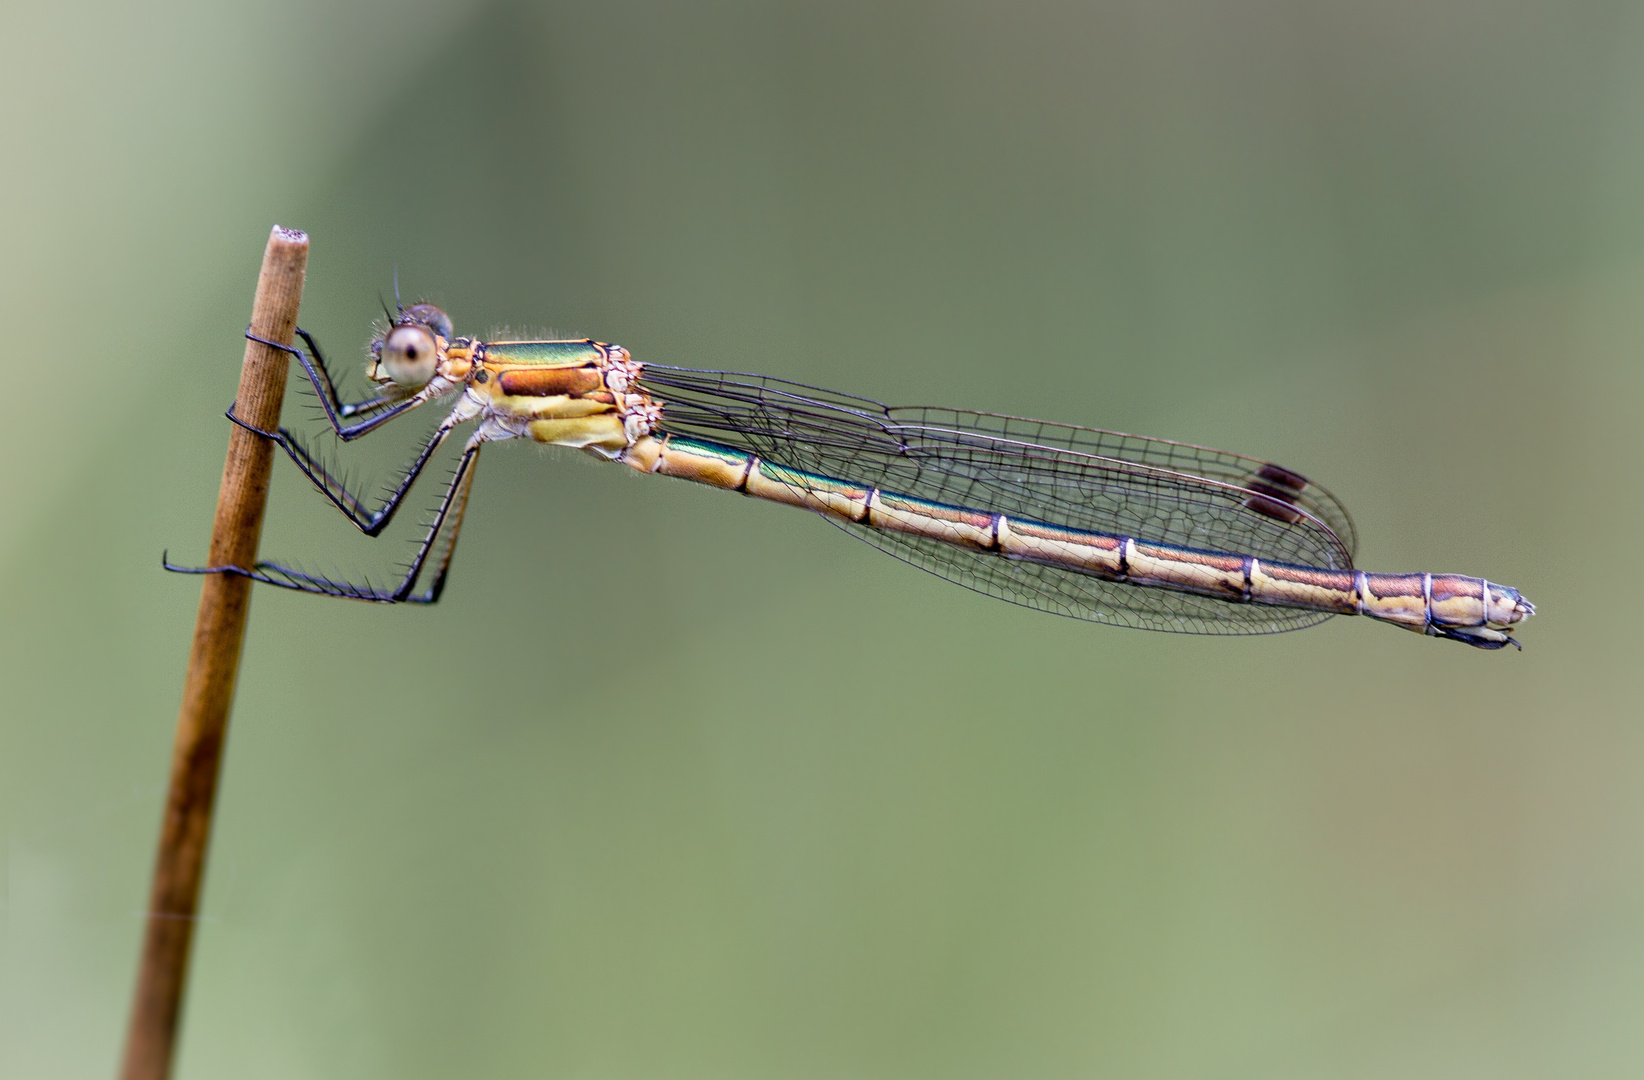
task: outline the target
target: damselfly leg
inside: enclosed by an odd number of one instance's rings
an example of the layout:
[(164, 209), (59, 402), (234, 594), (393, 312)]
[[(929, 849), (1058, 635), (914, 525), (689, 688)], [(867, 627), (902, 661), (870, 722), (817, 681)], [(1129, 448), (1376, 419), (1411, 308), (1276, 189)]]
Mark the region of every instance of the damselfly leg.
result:
[[(369, 582), (355, 583), (264, 561), (249, 570), (239, 567), (184, 568), (164, 561), (167, 570), (189, 573), (232, 573), (277, 586), (331, 596), (387, 602), (435, 603), (443, 589), (484, 435), (478, 432), (464, 450), (442, 498), (397, 586), (378, 589)], [(271, 433), (240, 421), (230, 406), (226, 416), (237, 425), (282, 447), (312, 483), (362, 532), (375, 538), (387, 527), (413, 485), (456, 425), (474, 417), (474, 412), (459, 405), (438, 426), (377, 508), (371, 509), (293, 431), (283, 426)], [(295, 356), (314, 387), (326, 419), (339, 438), (350, 442), (431, 399), (432, 393), (385, 392), (361, 402), (347, 403), (340, 400), (319, 346), (310, 333), (298, 328), (296, 332), (308, 346), (308, 351), (246, 333), (246, 337)], [(414, 594), (416, 582), (437, 548), (434, 576), (427, 590)], [(348, 418), (364, 415), (366, 419), (350, 424)]]
[[(283, 426), (273, 433), (250, 427), (233, 414), (232, 405), (226, 414), (231, 421), (278, 444), (322, 493), (366, 535), (376, 537), (387, 527), (408, 491), (447, 437), (453, 425), (447, 422), (440, 425), (379, 506), (369, 510), (362, 499), (349, 490), (345, 481), (333, 473), (296, 433)], [(416, 396), (383, 394), (359, 403), (341, 403), (314, 337), (299, 328), (296, 332), (308, 345), (313, 357), (301, 349), (260, 338), (247, 331), (246, 337), (291, 354), (299, 361), (314, 386), (326, 418), (339, 438), (350, 442), (425, 402)], [(346, 418), (374, 411), (373, 415), (355, 424), (344, 423)]]
[[(429, 604), (437, 602), (444, 588), (472, 484), (476, 462), (482, 443), (474, 442), (466, 449), (457, 466), (450, 483), (399, 583), (391, 588), (377, 588), (368, 579), (357, 583), (261, 560), (250, 569), (230, 566), (196, 568), (176, 565), (163, 558), (164, 569), (191, 574), (227, 573), (246, 577), (258, 582), (299, 591), (342, 598), (394, 603), (403, 602)], [(437, 550), (434, 575), (427, 589), (420, 593), (412, 592), (430, 557)]]

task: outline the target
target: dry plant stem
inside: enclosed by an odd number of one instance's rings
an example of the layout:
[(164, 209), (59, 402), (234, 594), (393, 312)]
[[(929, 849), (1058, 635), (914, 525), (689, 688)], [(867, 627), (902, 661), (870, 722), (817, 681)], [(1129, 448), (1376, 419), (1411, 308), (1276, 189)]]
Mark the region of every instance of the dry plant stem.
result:
[[(175, 737), (169, 786), (145, 927), (144, 941), (121, 1074), (122, 1080), (165, 1080), (171, 1072), (220, 764), (249, 605), (251, 580), (237, 575), (216, 574), (205, 576)], [(273, 443), (229, 424), (230, 437), (207, 565), (251, 567), (255, 563), (272, 462)], [(275, 227), (267, 244), (254, 303), (251, 331), (260, 337), (289, 344), (297, 319), (308, 253), (307, 235)], [(255, 427), (270, 431), (278, 426), (287, 370), (287, 354), (248, 339), (235, 408), (238, 417)]]

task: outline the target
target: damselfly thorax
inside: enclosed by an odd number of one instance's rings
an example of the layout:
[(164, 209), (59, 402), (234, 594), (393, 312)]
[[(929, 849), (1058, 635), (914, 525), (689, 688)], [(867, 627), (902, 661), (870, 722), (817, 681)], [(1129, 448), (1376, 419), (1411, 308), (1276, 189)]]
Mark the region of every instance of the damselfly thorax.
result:
[(379, 506), (368, 508), (288, 429), (268, 433), (345, 515), (370, 536), (381, 533), (437, 449), (458, 426), (473, 424), (456, 469), (404, 579), (393, 589), (374, 589), (271, 563), (194, 571), (235, 573), (299, 591), (383, 602), (435, 602), (444, 587), (479, 452), (485, 443), (520, 438), (579, 449), (646, 474), (674, 477), (812, 511), (888, 553), (968, 588), (1018, 604), (1081, 619), (1146, 629), (1203, 634), (1265, 634), (1313, 625), (1335, 614), (1362, 615), (1428, 635), (1497, 650), (1535, 609), (1512, 588), (1462, 574), (1366, 572), (1352, 566), (1357, 537), (1350, 516), (1331, 493), (1292, 470), (1245, 456), (1182, 443), (996, 414), (927, 407), (902, 408), (767, 376), (640, 364), (624, 348), (587, 339), (489, 342), (454, 336), (450, 319), (430, 304), (401, 309), (372, 347), (367, 373), (380, 392), (362, 403), (342, 404), (312, 336), (298, 330), (309, 350), (286, 348), (302, 364), (337, 435), (350, 441), (425, 403), (455, 396), (455, 404)]

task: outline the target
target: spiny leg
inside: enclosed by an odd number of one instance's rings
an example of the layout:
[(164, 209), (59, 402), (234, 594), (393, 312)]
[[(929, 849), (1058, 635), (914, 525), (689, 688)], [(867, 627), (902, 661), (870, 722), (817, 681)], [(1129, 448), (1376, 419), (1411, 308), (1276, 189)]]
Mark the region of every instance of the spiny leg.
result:
[[(243, 576), (262, 583), (314, 594), (387, 603), (409, 602), (431, 604), (438, 600), (444, 586), (464, 514), (478, 456), (483, 442), (476, 437), (469, 442), (424, 537), (398, 585), (392, 590), (378, 589), (367, 582), (356, 584), (267, 562), (258, 562), (252, 569), (231, 566), (192, 568), (173, 565), (163, 557), (164, 569), (193, 574), (225, 573)], [(413, 595), (415, 584), (448, 521), (450, 525), (432, 583), (424, 593)]]
[[(349, 442), (428, 400), (416, 394), (406, 397), (382, 395), (359, 403), (344, 403), (340, 401), (317, 343), (308, 332), (297, 327), (296, 332), (308, 345), (313, 359), (302, 350), (246, 332), (245, 337), (294, 356), (304, 369), (316, 391), (327, 420), (340, 438)], [(297, 434), (283, 426), (272, 432), (255, 427), (239, 419), (231, 405), (225, 415), (234, 423), (281, 446), (317, 487), (359, 527), (369, 535), (376, 535), (392, 516), (398, 501), (438, 443), (428, 447), (399, 486), (395, 497), (377, 511), (366, 513), (362, 500), (348, 491), (344, 483), (330, 474)], [(354, 425), (344, 424), (344, 418), (370, 412), (375, 414)]]
[(476, 411), (460, 403), (438, 426), (420, 452), (407, 466), (403, 474), (380, 506), (368, 511), (362, 498), (348, 489), (346, 483), (332, 474), (295, 434), (284, 428), (272, 433), (251, 427), (233, 415), (232, 410), (226, 415), (235, 423), (280, 445), (314, 485), (366, 535), (376, 537), (388, 525), (411, 487), (455, 426), (471, 418)]
[[(374, 510), (368, 510), (363, 499), (349, 490), (345, 481), (332, 474), (297, 434), (284, 426), (271, 433), (242, 422), (230, 407), (226, 415), (233, 423), (279, 444), (317, 488), (366, 535), (376, 537), (389, 524), (407, 492), (454, 425), (478, 415), (478, 410), (466, 401), (459, 401), (397, 482), (386, 499)], [(385, 395), (357, 403), (340, 403), (325, 360), (313, 336), (299, 327), (295, 332), (307, 343), (313, 359), (302, 350), (262, 338), (247, 331), (246, 336), (297, 357), (315, 389), (330, 425), (345, 442), (366, 433), (397, 416), (430, 400), (425, 392), (414, 393), (408, 397)], [(376, 414), (355, 425), (343, 424), (343, 418), (377, 410)]]
[[(425, 545), (431, 543), (438, 534), (444, 519), (449, 514), (450, 528), (446, 535), (433, 580), (425, 594), (406, 596), (407, 603), (436, 604), (443, 591), (460, 531), (473, 481), (480, 443), (472, 444), (471, 453), (465, 453), (464, 460), (469, 463), (466, 474), (456, 492), (455, 505), (450, 504), (451, 495), (449, 491), (436, 521), (432, 523)], [(421, 562), (429, 549), (425, 546), (419, 556), (419, 561), (408, 580), (414, 581), (416, 573), (421, 571)]]

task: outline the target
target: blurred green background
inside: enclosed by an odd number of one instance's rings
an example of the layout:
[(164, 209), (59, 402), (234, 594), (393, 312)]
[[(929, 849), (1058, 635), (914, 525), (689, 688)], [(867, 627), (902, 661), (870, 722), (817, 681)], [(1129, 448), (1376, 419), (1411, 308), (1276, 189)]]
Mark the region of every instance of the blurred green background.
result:
[[(436, 609), (389, 609), (258, 590), (229, 744), (180, 1060), (180, 1077), (1634, 1077), (1644, 1070), (1644, 767), (1633, 558), (1644, 521), (1644, 9), (1636, 3), (1001, 3), (207, 4), (10, 6), (0, 168), (6, 419), (0, 426), (0, 1074), (15, 1078), (112, 1076), (124, 1027), (198, 582), (159, 571), (160, 550), (203, 559), (253, 285), (270, 224), (306, 228), (314, 239), (303, 321), (354, 376), (380, 293), (440, 302), (464, 331), (549, 327), (624, 343), (640, 360), (764, 371), (892, 401), (988, 408), (1200, 442), (1274, 459), (1327, 483), (1356, 513), (1368, 568), (1470, 572), (1518, 586), (1540, 606), (1520, 653), (1484, 654), (1349, 618), (1282, 637), (1220, 640), (1109, 630), (1008, 607), (925, 576), (802, 514), (517, 444), (486, 453), (451, 587)], [(388, 562), (280, 462), (264, 551), (343, 571)]]

